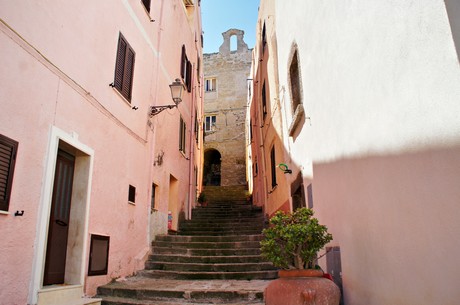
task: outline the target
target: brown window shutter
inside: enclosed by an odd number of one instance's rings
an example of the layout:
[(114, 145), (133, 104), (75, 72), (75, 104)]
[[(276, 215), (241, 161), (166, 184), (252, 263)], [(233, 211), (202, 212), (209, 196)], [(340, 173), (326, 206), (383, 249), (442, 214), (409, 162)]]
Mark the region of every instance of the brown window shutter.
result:
[(130, 48), (128, 48), (127, 51), (127, 55), (126, 59), (125, 64), (123, 79), (123, 86), (122, 93), (125, 98), (129, 101), (131, 101), (132, 89), (133, 77), (134, 65), (135, 55), (134, 51)]
[(180, 70), (182, 79), (186, 80), (185, 79), (185, 71), (184, 71), (186, 67), (186, 60), (187, 62), (186, 56), (186, 52), (184, 44), (182, 47), (181, 60), (181, 66)]
[(0, 210), (8, 211), (13, 177), (14, 170), (17, 150), (18, 142), (0, 134)]
[(192, 65), (190, 61), (187, 61), (186, 79), (186, 83), (188, 92), (191, 92), (191, 81), (192, 69)]
[(121, 93), (122, 89), (123, 79), (123, 74), (125, 63), (126, 52), (127, 44), (122, 35), (120, 33), (118, 44), (117, 56), (116, 61), (115, 77), (114, 82), (114, 87), (120, 91)]
[(113, 85), (130, 103), (132, 94), (133, 77), (135, 57), (135, 53), (121, 33), (120, 34), (118, 44), (116, 64), (115, 71), (114, 83)]
[(150, 10), (151, 0), (142, 0), (142, 2), (147, 11), (150, 12)]

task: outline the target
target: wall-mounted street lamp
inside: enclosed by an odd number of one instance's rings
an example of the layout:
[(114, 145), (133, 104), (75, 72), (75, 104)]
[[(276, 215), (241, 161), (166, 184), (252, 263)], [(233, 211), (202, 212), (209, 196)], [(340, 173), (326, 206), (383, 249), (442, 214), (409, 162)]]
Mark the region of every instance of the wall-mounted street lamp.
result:
[(283, 174), (292, 174), (292, 170), (287, 167), (289, 166), (283, 163), (279, 163), (277, 167), (285, 173)]
[(183, 84), (180, 79), (176, 79), (174, 82), (169, 85), (171, 92), (171, 96), (173, 100), (174, 104), (175, 105), (154, 106), (150, 106), (149, 114), (151, 118), (152, 117), (158, 114), (164, 110), (167, 109), (171, 109), (178, 106), (178, 105), (182, 100)]

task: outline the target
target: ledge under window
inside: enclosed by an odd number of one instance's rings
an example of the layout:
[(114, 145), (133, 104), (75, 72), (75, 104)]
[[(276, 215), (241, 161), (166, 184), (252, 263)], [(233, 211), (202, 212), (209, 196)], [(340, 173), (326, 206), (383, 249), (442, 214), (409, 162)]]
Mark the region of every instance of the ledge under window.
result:
[(297, 127), (302, 126), (300, 123), (304, 117), (304, 115), (305, 117), (303, 104), (299, 104), (297, 107), (293, 116), (293, 119), (288, 131), (289, 131), (289, 136), (293, 136), (297, 128)]

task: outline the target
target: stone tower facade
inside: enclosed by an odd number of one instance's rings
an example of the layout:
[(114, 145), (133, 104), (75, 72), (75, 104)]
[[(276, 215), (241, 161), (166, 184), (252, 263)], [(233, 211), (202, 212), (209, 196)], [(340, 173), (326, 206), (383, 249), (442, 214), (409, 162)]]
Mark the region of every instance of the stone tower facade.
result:
[[(231, 29), (221, 34), (224, 40), (217, 53), (204, 54), (203, 58), (204, 78), (204, 107), (205, 117), (204, 121), (205, 139), (205, 153), (203, 185), (220, 185), (225, 186), (246, 184), (245, 167), (245, 116), (247, 104), (247, 80), (250, 72), (252, 53), (244, 41), (244, 31), (236, 29)], [(231, 38), (236, 35), (236, 50), (231, 49)]]

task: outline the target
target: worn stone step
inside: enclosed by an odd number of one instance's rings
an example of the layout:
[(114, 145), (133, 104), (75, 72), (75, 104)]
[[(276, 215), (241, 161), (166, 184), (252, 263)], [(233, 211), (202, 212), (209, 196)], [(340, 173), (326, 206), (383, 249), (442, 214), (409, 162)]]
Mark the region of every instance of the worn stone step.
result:
[(185, 305), (183, 304), (190, 305), (213, 305), (217, 304), (236, 305), (265, 305), (265, 303), (258, 300), (252, 300), (240, 302), (227, 302), (223, 303), (211, 302), (204, 301), (199, 303), (191, 302), (187, 300), (183, 299), (155, 300), (142, 300), (126, 298), (114, 297), (104, 297), (104, 301), (102, 301), (102, 305)]
[(216, 236), (196, 236), (174, 235), (162, 235), (156, 236), (156, 241), (184, 242), (226, 242), (249, 241), (260, 241), (264, 238), (262, 234), (257, 234), (253, 235), (238, 235)]
[(201, 272), (181, 271), (159, 270), (141, 270), (138, 274), (144, 277), (148, 277), (158, 279), (165, 279), (188, 280), (256, 280), (268, 280), (277, 278), (277, 270), (250, 271), (246, 272)]
[(192, 224), (183, 224), (179, 227), (181, 232), (192, 231), (199, 231), (204, 232), (208, 231), (213, 232), (222, 232), (235, 231), (233, 232), (249, 231), (253, 230), (260, 233), (264, 228), (263, 224), (259, 224), (255, 223), (251, 224), (235, 224), (231, 225), (229, 224), (220, 226), (217, 224), (204, 225), (202, 224), (190, 223)]
[(259, 255), (231, 256), (192, 256), (180, 255), (166, 254), (164, 255), (156, 254), (154, 255), (150, 255), (147, 262), (171, 262), (194, 263), (206, 263), (210, 264), (223, 263), (252, 263), (265, 262), (265, 260)]
[[(98, 288), (98, 296), (103, 298), (105, 302), (115, 301), (120, 302), (125, 301), (120, 304), (168, 304), (167, 302), (182, 304), (196, 303), (205, 304), (249, 304), (263, 302), (263, 291), (270, 281), (263, 281), (259, 280), (251, 281), (237, 281), (233, 280), (225, 281), (218, 280), (214, 281), (190, 281), (148, 278), (140, 276), (136, 276), (128, 279), (122, 282), (113, 282)], [(136, 300), (143, 300), (139, 303), (135, 303)]]
[(192, 249), (182, 248), (160, 247), (153, 247), (153, 254), (172, 254), (176, 255), (199, 256), (233, 256), (256, 255), (260, 255), (260, 248), (251, 248), (229, 249)]
[(239, 234), (244, 235), (248, 234), (249, 235), (259, 234), (263, 231), (259, 229), (245, 230), (239, 230), (235, 229), (237, 230), (228, 230), (222, 231), (214, 230), (210, 231), (210, 230), (206, 231), (202, 230), (189, 230), (179, 231), (178, 234), (180, 235), (184, 235), (199, 236), (206, 235), (219, 236), (232, 235)]
[(274, 270), (276, 269), (272, 264), (268, 262), (252, 263), (192, 263), (184, 262), (186, 263), (176, 262), (147, 261), (146, 264), (146, 269), (149, 270), (181, 271), (192, 272), (244, 272), (255, 271)]
[(250, 248), (260, 248), (260, 241), (249, 241), (227, 242), (185, 242), (163, 241), (155, 241), (153, 244), (154, 247), (160, 247), (167, 248), (165, 247), (176, 248), (201, 249), (230, 249), (235, 248), (233, 249)]

